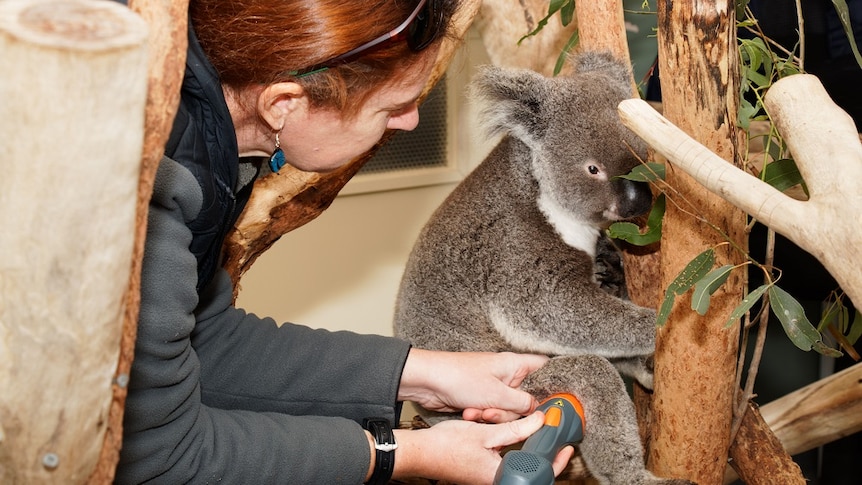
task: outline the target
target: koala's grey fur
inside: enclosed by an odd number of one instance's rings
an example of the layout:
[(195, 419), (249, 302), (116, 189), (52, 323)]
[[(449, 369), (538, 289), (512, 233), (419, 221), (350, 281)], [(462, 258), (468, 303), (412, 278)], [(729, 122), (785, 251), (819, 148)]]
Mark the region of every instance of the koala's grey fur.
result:
[(610, 222), (646, 213), (652, 201), (649, 187), (614, 177), (628, 173), (645, 155), (645, 144), (621, 125), (615, 107), (630, 94), (629, 69), (606, 54), (588, 53), (575, 57), (575, 72), (568, 77), (546, 78), (532, 71), (486, 67), (471, 85), (472, 93), (486, 102), (482, 115), (491, 133), (504, 135), (498, 146), (449, 196), (423, 229), (409, 259), (396, 303), (395, 333), (421, 348), (455, 351), (511, 351), (541, 353), (554, 356), (548, 364), (527, 378), (522, 386), (541, 400), (554, 392), (571, 392), (585, 407), (585, 437), (579, 449), (591, 473), (603, 484), (681, 484), (690, 482), (660, 479), (645, 471), (633, 406), (618, 371), (626, 373), (652, 388), (651, 360), (655, 343), (655, 312), (619, 298), (621, 282), (611, 274), (619, 265), (601, 232)]

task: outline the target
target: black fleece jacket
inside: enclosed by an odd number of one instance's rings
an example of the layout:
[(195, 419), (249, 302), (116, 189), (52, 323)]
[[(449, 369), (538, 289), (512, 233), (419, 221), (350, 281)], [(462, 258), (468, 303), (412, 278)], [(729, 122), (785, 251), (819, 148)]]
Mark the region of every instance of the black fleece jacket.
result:
[(232, 285), (225, 270), (204, 268), (208, 261), (217, 261), (221, 239), (238, 214), (236, 197), (244, 198), (237, 176), (239, 162), (232, 123), (214, 71), (191, 33), (189, 53), (181, 107), (167, 155), (159, 166), (150, 206), (142, 275), (139, 325), (124, 422), (124, 440), (116, 483), (329, 484), (361, 484), (370, 461), (368, 442), (357, 421), (364, 417), (379, 416), (394, 420), (398, 385), (409, 345), (394, 338), (317, 330), (258, 317), (232, 306)]

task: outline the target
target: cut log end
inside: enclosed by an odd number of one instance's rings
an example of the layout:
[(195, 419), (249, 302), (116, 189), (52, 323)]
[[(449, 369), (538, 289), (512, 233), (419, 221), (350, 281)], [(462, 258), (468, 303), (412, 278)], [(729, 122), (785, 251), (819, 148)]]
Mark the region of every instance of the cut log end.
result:
[(115, 2), (96, 2), (84, 0), (5, 0), (0, 11), (0, 31), (29, 44), (62, 50), (91, 51), (109, 50), (139, 45), (146, 37), (147, 30), (144, 21), (125, 7)]

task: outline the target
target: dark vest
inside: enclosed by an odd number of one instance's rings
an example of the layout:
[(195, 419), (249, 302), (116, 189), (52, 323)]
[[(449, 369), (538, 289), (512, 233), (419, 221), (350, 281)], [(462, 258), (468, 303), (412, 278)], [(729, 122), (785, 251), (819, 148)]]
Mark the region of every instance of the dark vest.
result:
[(200, 185), (203, 196), (203, 204), (200, 212), (195, 219), (187, 224), (193, 235), (190, 249), (196, 257), (198, 265), (198, 291), (206, 286), (222, 263), (222, 246), (228, 232), (233, 226), (248, 201), (253, 183), (238, 188), (238, 170), (239, 158), (235, 132), (216, 71), (206, 58), (190, 26), (188, 54), (179, 107), (164, 154), (189, 169)]

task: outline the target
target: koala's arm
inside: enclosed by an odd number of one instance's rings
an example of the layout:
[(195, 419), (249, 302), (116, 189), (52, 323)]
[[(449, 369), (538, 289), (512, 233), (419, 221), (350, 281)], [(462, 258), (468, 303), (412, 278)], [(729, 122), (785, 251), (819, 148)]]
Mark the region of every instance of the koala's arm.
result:
[(510, 272), (506, 277), (498, 279), (503, 282), (489, 302), (489, 316), (493, 326), (514, 349), (560, 355), (595, 354), (610, 358), (645, 356), (653, 353), (655, 344), (655, 311), (616, 297), (602, 290), (592, 279), (592, 261), (562, 263), (551, 258), (524, 261), (531, 267)]

